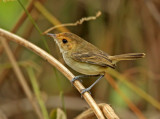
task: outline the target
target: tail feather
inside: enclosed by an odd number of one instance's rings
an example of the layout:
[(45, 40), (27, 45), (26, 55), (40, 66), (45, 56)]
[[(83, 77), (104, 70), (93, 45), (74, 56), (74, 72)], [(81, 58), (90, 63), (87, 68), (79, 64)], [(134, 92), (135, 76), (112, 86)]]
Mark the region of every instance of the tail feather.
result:
[(109, 56), (109, 59), (112, 60), (113, 63), (115, 63), (122, 60), (136, 60), (140, 58), (142, 58), (146, 55), (143, 53), (129, 53), (127, 54), (123, 54), (119, 55)]

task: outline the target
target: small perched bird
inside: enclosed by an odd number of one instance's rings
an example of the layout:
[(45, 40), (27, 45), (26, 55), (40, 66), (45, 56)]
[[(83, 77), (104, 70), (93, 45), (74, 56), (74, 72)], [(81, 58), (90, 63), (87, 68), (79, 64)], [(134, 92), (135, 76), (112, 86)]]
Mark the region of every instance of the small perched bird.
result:
[(141, 58), (142, 58), (146, 55), (143, 53), (133, 53), (117, 55), (111, 56), (104, 52), (100, 50), (96, 47), (90, 43), (86, 41), (80, 37), (72, 33), (68, 32), (63, 32), (65, 33), (54, 34), (48, 33), (47, 35), (53, 38), (57, 44), (63, 56), (63, 58), (66, 64), (76, 71), (84, 75), (75, 76), (71, 81), (72, 84), (75, 80), (80, 80), (80, 78), (89, 77), (99, 77), (91, 86), (87, 88), (82, 90), (81, 93), (82, 94), (88, 91), (89, 93), (90, 91), (90, 90), (104, 75), (108, 67), (113, 68), (113, 70), (116, 66), (116, 63), (122, 60), (135, 60)]

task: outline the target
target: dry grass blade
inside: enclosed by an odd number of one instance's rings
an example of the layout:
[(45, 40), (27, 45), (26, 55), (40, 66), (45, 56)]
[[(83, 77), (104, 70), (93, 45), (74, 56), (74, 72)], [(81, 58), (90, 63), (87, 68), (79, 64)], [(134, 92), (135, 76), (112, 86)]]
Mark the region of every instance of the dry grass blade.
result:
[[(74, 77), (74, 75), (63, 65), (57, 60), (46, 52), (35, 45), (18, 36), (11, 33), (2, 29), (0, 29), (0, 36), (4, 37), (23, 46), (31, 50), (40, 56), (47, 61), (52, 65), (54, 66), (70, 80), (72, 80)], [(97, 117), (99, 119), (105, 119), (103, 115), (103, 114), (94, 100), (88, 92), (85, 92), (83, 96), (86, 101), (92, 109)], [(75, 80), (74, 85), (77, 89), (80, 92), (83, 88), (84, 90), (84, 87), (79, 81), (76, 81)]]
[(98, 11), (95, 16), (85, 17), (81, 19), (80, 20), (75, 22), (76, 23), (69, 23), (57, 25), (53, 27), (50, 28), (43, 33), (44, 34), (45, 34), (57, 28), (61, 27), (72, 26), (76, 26), (81, 24), (85, 21), (88, 21), (97, 19), (101, 14), (101, 13), (102, 12)]
[[(18, 21), (15, 25), (11, 31), (15, 33), (17, 30), (18, 32), (18, 30), (24, 22), (26, 20), (27, 16), (28, 15), (24, 12), (21, 16)], [(25, 8), (29, 11), (27, 12), (31, 12), (33, 8), (33, 6), (34, 0), (31, 0), (27, 6), (27, 8)]]
[(29, 88), (25, 79), (20, 69), (17, 64), (15, 59), (8, 45), (7, 44), (6, 38), (0, 36), (0, 39), (8, 56), (8, 57), (11, 62), (11, 63), (13, 66), (14, 71), (16, 75), (17, 76), (20, 83), (23, 89), (31, 103), (34, 108), (37, 115), (38, 115), (39, 119), (43, 119), (42, 114), (41, 116), (41, 112), (38, 106), (34, 100), (33, 101), (33, 96), (30, 89)]
[[(104, 114), (107, 119), (119, 119), (119, 118), (115, 113), (113, 109), (111, 108), (112, 107), (107, 104), (103, 103), (97, 105), (99, 106), (99, 107)], [(89, 109), (85, 111), (76, 117), (75, 119), (92, 119), (93, 118), (94, 119), (95, 117), (94, 113), (93, 113), (92, 109)]]
[(120, 90), (118, 86), (114, 80), (115, 79), (111, 79), (113, 78), (109, 75), (105, 75), (106, 77), (106, 79), (110, 84), (116, 91), (124, 100), (128, 105), (131, 110), (136, 114), (139, 119), (146, 119), (141, 111), (134, 105), (124, 93)]
[(109, 70), (107, 72), (114, 77), (115, 77), (122, 82), (137, 94), (141, 97), (143, 98), (155, 107), (160, 110), (160, 102), (155, 99), (150, 95), (144, 91), (140, 88), (133, 84), (128, 81), (127, 80), (126, 78), (116, 71), (111, 69), (107, 69)]
[(32, 68), (28, 67), (30, 68), (27, 68), (28, 75), (29, 75), (32, 86), (35, 94), (40, 107), (41, 108), (42, 114), (44, 118), (45, 119), (49, 119), (49, 116), (47, 110), (45, 106), (45, 104), (42, 98), (42, 97), (38, 84), (36, 77)]
[(111, 106), (107, 104), (102, 104), (102, 109), (104, 114), (107, 118), (108, 119), (119, 119), (119, 118), (115, 113)]
[[(24, 14), (23, 12), (19, 19), (14, 26), (11, 31), (12, 32), (14, 33), (18, 31), (18, 30), (24, 22), (26, 20), (27, 16), (27, 15), (24, 11)], [(10, 72), (12, 70), (7, 69), (3, 71), (0, 75), (0, 85), (1, 85), (3, 81)], [(29, 5), (28, 3), (26, 10), (27, 8), (28, 12), (31, 12), (33, 8), (33, 5), (34, 1), (33, 0), (29, 2)], [(14, 51), (14, 54), (16, 54), (17, 54), (17, 51), (20, 51), (18, 45)], [(3, 46), (1, 50), (0, 48), (0, 56), (3, 51)], [(16, 55), (15, 56), (16, 60), (17, 59)], [(7, 45), (9, 46), (8, 42)], [(29, 34), (28, 32), (27, 34)]]

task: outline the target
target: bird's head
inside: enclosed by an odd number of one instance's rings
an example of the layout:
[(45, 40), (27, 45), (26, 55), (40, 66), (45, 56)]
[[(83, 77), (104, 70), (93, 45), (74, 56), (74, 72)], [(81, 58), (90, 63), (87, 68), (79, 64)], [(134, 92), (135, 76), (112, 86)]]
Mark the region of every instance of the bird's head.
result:
[(59, 48), (62, 53), (67, 52), (73, 50), (77, 47), (77, 45), (81, 43), (81, 41), (83, 41), (80, 37), (72, 33), (68, 32), (64, 32), (64, 33), (55, 34), (47, 33), (47, 35), (53, 38), (57, 44)]

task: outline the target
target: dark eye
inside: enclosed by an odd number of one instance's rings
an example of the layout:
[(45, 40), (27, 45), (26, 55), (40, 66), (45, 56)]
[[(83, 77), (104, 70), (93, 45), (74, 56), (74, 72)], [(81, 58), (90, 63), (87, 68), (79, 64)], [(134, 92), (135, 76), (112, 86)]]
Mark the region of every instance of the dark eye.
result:
[(62, 41), (64, 44), (68, 42), (66, 39), (62, 39)]

